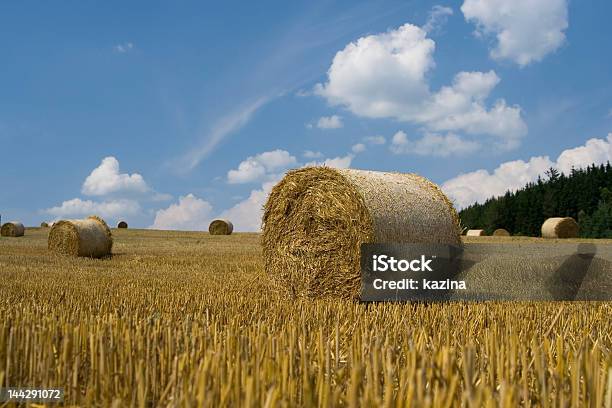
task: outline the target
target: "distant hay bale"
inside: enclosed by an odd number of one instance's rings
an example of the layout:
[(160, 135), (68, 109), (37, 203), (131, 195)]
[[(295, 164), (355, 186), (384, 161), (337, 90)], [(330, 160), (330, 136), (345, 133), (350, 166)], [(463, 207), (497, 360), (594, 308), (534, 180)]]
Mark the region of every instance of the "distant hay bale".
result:
[(50, 225), (46, 222), (41, 222), (40, 227), (43, 228), (48, 228), (49, 226)]
[(123, 229), (127, 229), (128, 227), (128, 226), (127, 222), (123, 221), (120, 221), (117, 226), (117, 228)]
[(275, 286), (291, 297), (338, 297), (355, 299), (359, 297), (361, 284), (360, 247), (361, 243), (436, 243), (460, 245), (460, 226), (457, 214), (449, 200), (435, 184), (417, 175), (322, 167), (309, 167), (291, 171), (273, 188), (264, 207), (262, 244), (266, 274)]
[(573, 238), (578, 237), (579, 227), (575, 220), (571, 217), (554, 217), (552, 218), (548, 218), (543, 224), (541, 228), (542, 238)]
[(506, 229), (500, 228), (494, 231), (492, 235), (495, 236), (510, 236), (510, 234)]
[(1, 226), (0, 231), (0, 235), (6, 237), (19, 237), (24, 235), (25, 229), (24, 225), (20, 222), (16, 221), (12, 221), (6, 223)]
[(485, 230), (481, 229), (472, 229), (467, 231), (466, 236), (486, 236), (486, 234)]
[(209, 233), (212, 235), (228, 235), (232, 234), (233, 230), (233, 225), (230, 221), (222, 219), (215, 219), (210, 223), (209, 228)]
[(111, 232), (104, 220), (96, 216), (91, 216), (85, 219), (73, 220), (63, 220), (55, 222), (49, 234), (48, 241), (48, 248), (53, 251), (66, 255), (98, 258), (109, 255), (111, 252), (113, 242)]

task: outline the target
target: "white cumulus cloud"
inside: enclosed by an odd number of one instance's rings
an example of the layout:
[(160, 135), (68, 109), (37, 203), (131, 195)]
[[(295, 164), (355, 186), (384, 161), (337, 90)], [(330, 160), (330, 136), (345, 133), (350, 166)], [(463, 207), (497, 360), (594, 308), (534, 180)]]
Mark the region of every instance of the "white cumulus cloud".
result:
[(492, 173), (483, 169), (460, 175), (443, 183), (442, 188), (451, 198), (460, 209), (476, 202), (482, 202), (491, 197), (503, 195), (508, 190), (513, 191), (523, 187), (529, 182), (536, 181), (537, 177), (542, 175), (552, 166), (567, 174), (574, 168), (583, 168), (592, 164), (602, 164), (612, 160), (612, 132), (605, 139), (590, 138), (583, 146), (564, 150), (558, 157), (556, 161), (552, 161), (548, 156), (540, 156), (532, 157), (528, 161), (518, 160), (502, 163)]
[(236, 230), (241, 231), (253, 232), (261, 230), (261, 221), (263, 213), (263, 207), (272, 188), (280, 179), (280, 175), (277, 179), (266, 182), (260, 188), (251, 191), (248, 198), (238, 203), (232, 207), (222, 212), (218, 217), (231, 220)]
[(546, 156), (532, 157), (529, 161), (518, 160), (507, 162), (502, 164), (491, 173), (483, 169), (460, 175), (443, 183), (442, 188), (460, 209), (478, 201), (482, 202), (490, 197), (503, 195), (508, 190), (513, 191), (525, 186), (525, 184), (536, 179), (552, 166), (553, 162)]
[(150, 189), (140, 174), (136, 173), (131, 174), (121, 173), (118, 160), (114, 157), (110, 156), (103, 159), (100, 165), (91, 172), (84, 182), (82, 188), (82, 193), (86, 195), (95, 196), (102, 196), (111, 194), (126, 193), (145, 193), (150, 191)]
[(359, 143), (354, 145), (353, 145), (351, 149), (352, 152), (357, 154), (358, 153), (364, 152), (366, 149), (366, 148), (365, 144), (361, 143)]
[(328, 82), (315, 86), (315, 92), (324, 97), (333, 105), (342, 105), (357, 115), (376, 118), (393, 116), (398, 117), (403, 116), (403, 107), (413, 107), (413, 112), (421, 99), (428, 96), (428, 88), (424, 80), (425, 74), (434, 64), (432, 56), (435, 46), (434, 40), (426, 38), (426, 32), (412, 24), (405, 24), (397, 29), (385, 33), (363, 37), (349, 44), (342, 50), (337, 52), (328, 71)]
[(237, 184), (255, 182), (274, 175), (278, 172), (286, 169), (297, 164), (297, 159), (285, 150), (277, 149), (277, 150), (265, 152), (248, 158), (240, 163), (237, 169), (230, 170), (227, 174), (227, 179), (230, 184)]
[(304, 158), (311, 159), (315, 159), (323, 157), (323, 155), (321, 152), (317, 151), (305, 150), (302, 155)]
[(118, 160), (113, 155), (103, 159), (98, 167), (92, 170), (81, 186), (81, 191), (84, 195), (97, 197), (97, 200), (75, 198), (64, 201), (58, 206), (40, 210), (44, 213), (50, 214), (58, 218), (81, 217), (95, 214), (110, 220), (116, 220), (134, 216), (138, 217), (143, 215), (142, 205), (143, 201), (156, 202), (173, 199), (171, 195), (157, 192), (148, 186), (141, 175), (137, 173), (129, 174), (120, 172), (120, 166)]
[(320, 161), (313, 161), (305, 164), (304, 166), (323, 166), (335, 168), (350, 168), (352, 161), (355, 157), (356, 154), (350, 153), (344, 156), (339, 156), (332, 158), (328, 158), (324, 160)]
[(462, 155), (473, 152), (479, 149), (480, 145), (476, 142), (464, 139), (452, 133), (444, 135), (429, 133), (415, 140), (410, 140), (405, 132), (399, 131), (393, 136), (390, 149), (394, 154), (414, 154), (424, 156), (432, 156), (447, 157), (453, 155)]
[[(323, 166), (338, 168), (349, 168), (355, 157), (366, 149), (366, 144), (358, 143), (351, 147), (351, 151), (345, 155), (325, 159), (323, 153), (306, 150), (302, 156), (309, 159), (316, 159), (304, 164), (298, 163), (295, 157), (286, 151), (278, 149), (249, 157), (240, 164), (238, 168), (228, 172), (228, 182), (232, 183), (261, 182), (260, 187), (251, 190), (247, 197), (229, 208), (219, 212), (214, 210), (209, 203), (190, 194), (179, 199), (179, 203), (170, 205), (167, 209), (158, 210), (152, 227), (156, 229), (188, 229), (192, 230), (205, 229), (212, 218), (212, 213), (218, 213), (217, 218), (225, 218), (231, 220), (234, 225), (236, 231), (259, 231), (261, 226), (261, 219), (264, 205), (271, 190), (276, 183), (282, 179), (286, 170), (292, 167)], [(372, 141), (381, 144), (381, 136)]]
[(572, 167), (577, 168), (581, 168), (593, 163), (600, 164), (608, 162), (612, 162), (612, 133), (609, 133), (606, 139), (591, 138), (582, 146), (571, 149), (564, 150), (557, 159), (555, 167), (559, 170), (567, 174), (571, 172)]
[(126, 42), (124, 43), (118, 44), (113, 47), (114, 51), (115, 51), (119, 53), (126, 53), (130, 51), (134, 48), (134, 44), (131, 42)]
[(179, 197), (178, 203), (174, 203), (165, 209), (161, 209), (156, 212), (155, 218), (153, 223), (149, 228), (155, 229), (172, 230), (208, 230), (209, 223), (212, 219), (212, 207), (210, 203), (197, 197), (192, 194)]
[(124, 217), (141, 213), (141, 208), (138, 202), (131, 200), (113, 200), (98, 202), (90, 200), (83, 200), (79, 198), (75, 198), (70, 200), (64, 201), (61, 205), (49, 208), (42, 211), (53, 216), (57, 219), (62, 218), (80, 217), (92, 215), (98, 215), (102, 217), (115, 220)]
[[(219, 218), (226, 218), (231, 220), (234, 225), (236, 231), (259, 231), (261, 226), (261, 220), (263, 212), (263, 207), (271, 190), (276, 183), (281, 180), (284, 174), (278, 173), (269, 175), (270, 179), (262, 183), (261, 187), (251, 191), (246, 199), (239, 202), (232, 207), (220, 213)], [(324, 166), (336, 168), (349, 168), (357, 153), (348, 153), (347, 155), (330, 158), (318, 161), (312, 161), (303, 165), (304, 167), (309, 166)], [(361, 148), (353, 146), (354, 151)]]
[(386, 141), (385, 137), (379, 135), (377, 136), (371, 136), (363, 138), (363, 141), (367, 143), (367, 144), (376, 145), (383, 145), (387, 142)]
[(315, 93), (325, 98), (331, 105), (344, 107), (356, 115), (372, 118), (391, 118), (423, 127), (427, 131), (463, 133), (493, 138), (495, 147), (506, 149), (515, 148), (527, 131), (527, 127), (521, 116), (521, 107), (513, 105), (508, 105), (504, 99), (498, 99), (488, 106), (487, 99), (500, 80), (495, 72), (460, 72), (456, 74), (451, 85), (441, 87), (437, 92), (431, 92), (426, 74), (436, 65), (433, 59), (435, 43), (424, 30), (411, 24), (405, 24), (399, 28), (380, 34), (363, 37), (349, 44), (336, 54), (328, 71), (327, 83), (315, 85)]
[(342, 128), (343, 126), (342, 118), (340, 116), (336, 115), (331, 115), (333, 116), (325, 117), (326, 116), (319, 118), (319, 119), (316, 126), (321, 129), (335, 129)]
[(510, 60), (521, 66), (542, 60), (548, 54), (558, 49), (565, 41), (565, 31), (568, 26), (568, 7), (567, 0), (465, 0), (461, 8), (466, 20), (476, 24), (478, 34), (482, 36), (494, 35), (496, 39), (494, 48), (490, 50), (491, 57), (497, 60)]

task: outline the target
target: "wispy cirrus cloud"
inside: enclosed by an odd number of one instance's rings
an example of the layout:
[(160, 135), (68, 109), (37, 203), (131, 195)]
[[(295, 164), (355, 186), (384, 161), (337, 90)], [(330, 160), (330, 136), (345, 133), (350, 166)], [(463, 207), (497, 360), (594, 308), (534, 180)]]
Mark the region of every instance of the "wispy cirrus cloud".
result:
[(247, 124), (258, 110), (273, 99), (271, 96), (262, 96), (223, 116), (216, 121), (206, 133), (199, 145), (193, 148), (184, 155), (179, 158), (172, 161), (171, 166), (179, 172), (189, 172), (199, 165), (225, 138), (238, 131)]
[(453, 11), (450, 7), (435, 5), (430, 12), (426, 24), (422, 27), (424, 31), (430, 33), (434, 33), (438, 31), (447, 21), (449, 16), (453, 15)]
[[(406, 8), (406, 5), (385, 6), (368, 3), (348, 7), (341, 14), (321, 22), (321, 7), (307, 8), (294, 20), (286, 22), (273, 43), (259, 44), (265, 46), (266, 53), (255, 53), (256, 59), (245, 56), (242, 60), (242, 65), (249, 68), (244, 72), (238, 72), (239, 79), (233, 75), (224, 90), (225, 94), (217, 97), (219, 100), (231, 94), (231, 100), (246, 101), (235, 109), (229, 109), (215, 120), (209, 122), (214, 124), (202, 132), (198, 132), (194, 145), (184, 154), (167, 162), (168, 167), (179, 173), (188, 173), (197, 167), (223, 140), (240, 131), (263, 106), (288, 93), (298, 96), (309, 96), (313, 93), (307, 89), (326, 67), (327, 63), (326, 57), (321, 57), (320, 50), (336, 43), (343, 44), (345, 39), (359, 31), (366, 30), (373, 24)], [(235, 87), (236, 82), (247, 86)]]

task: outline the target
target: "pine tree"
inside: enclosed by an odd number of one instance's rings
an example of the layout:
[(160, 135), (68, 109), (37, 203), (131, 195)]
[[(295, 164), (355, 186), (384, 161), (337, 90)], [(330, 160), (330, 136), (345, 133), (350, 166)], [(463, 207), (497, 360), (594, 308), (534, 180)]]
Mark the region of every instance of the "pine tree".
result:
[(581, 236), (587, 238), (612, 238), (612, 191), (605, 187), (601, 189), (601, 199), (596, 210), (589, 216), (582, 213)]

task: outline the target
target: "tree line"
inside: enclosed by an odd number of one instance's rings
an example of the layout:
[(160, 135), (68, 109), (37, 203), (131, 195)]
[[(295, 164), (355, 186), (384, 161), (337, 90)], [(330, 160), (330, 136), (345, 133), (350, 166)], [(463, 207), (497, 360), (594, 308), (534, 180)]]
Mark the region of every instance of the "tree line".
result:
[(460, 211), (459, 215), (463, 226), (468, 229), (483, 229), (490, 235), (496, 228), (504, 228), (513, 235), (540, 236), (542, 223), (549, 217), (572, 217), (577, 220), (580, 226), (580, 236), (586, 238), (612, 238), (612, 167), (609, 162), (598, 166), (594, 164), (584, 169), (572, 169), (569, 176), (551, 167), (543, 176), (539, 176), (536, 182), (528, 183), (525, 187), (514, 192), (508, 191), (502, 196), (490, 198), (483, 203), (476, 203)]

